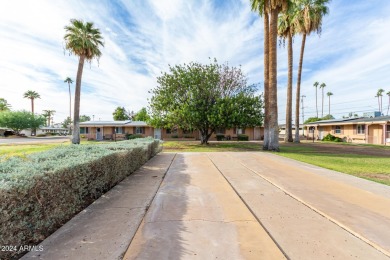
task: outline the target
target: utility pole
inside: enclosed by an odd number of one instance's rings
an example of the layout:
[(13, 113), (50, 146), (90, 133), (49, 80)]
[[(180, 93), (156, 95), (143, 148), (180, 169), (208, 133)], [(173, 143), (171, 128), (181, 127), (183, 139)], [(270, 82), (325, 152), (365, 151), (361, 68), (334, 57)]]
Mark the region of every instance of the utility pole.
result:
[[(304, 95), (302, 95), (301, 98), (302, 118), (302, 125), (304, 122), (304, 100), (303, 98), (307, 97)], [(299, 125), (297, 126), (295, 126), (296, 132), (298, 128), (298, 132), (299, 130)], [(304, 135), (304, 127), (303, 125), (302, 129), (303, 137)]]

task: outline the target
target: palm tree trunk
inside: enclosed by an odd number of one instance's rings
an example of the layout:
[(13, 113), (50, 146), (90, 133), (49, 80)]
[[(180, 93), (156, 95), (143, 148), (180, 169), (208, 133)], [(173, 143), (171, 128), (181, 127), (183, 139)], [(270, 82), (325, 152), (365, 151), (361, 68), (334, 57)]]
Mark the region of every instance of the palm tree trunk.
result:
[(389, 99), (387, 113), (387, 117), (389, 115), (390, 105), (390, 96), (389, 94)]
[(85, 57), (83, 54), (79, 59), (78, 69), (77, 74), (75, 91), (74, 112), (74, 126), (72, 136), (72, 143), (75, 144), (80, 144), (80, 137), (79, 122), (80, 104), (81, 86), (81, 82)]
[(330, 94), (329, 96), (329, 116), (330, 114)]
[(323, 113), (324, 101), (324, 86), (322, 89), (322, 113), (321, 117), (323, 117)]
[(69, 92), (70, 102), (69, 106), (70, 110), (69, 118), (70, 116), (70, 123), (72, 121), (71, 118), (72, 118), (71, 115), (71, 95), (70, 82), (68, 82)]
[(269, 79), (269, 131), (268, 150), (275, 151), (279, 151), (279, 135), (278, 118), (277, 95), (277, 23), (279, 8), (271, 9), (270, 25), (269, 44), (269, 51), (270, 55), (269, 70), (270, 68)]
[(293, 66), (293, 54), (292, 41), (292, 37), (291, 33), (289, 33), (288, 38), (288, 77), (287, 96), (286, 117), (286, 126), (285, 131), (286, 129), (284, 140), (286, 142), (293, 142), (292, 131), (292, 92), (293, 70), (292, 72)]
[(300, 89), (302, 70), (303, 60), (306, 37), (306, 33), (302, 35), (302, 40), (300, 54), (300, 59), (299, 63), (297, 80), (296, 99), (295, 119), (295, 125), (296, 129), (295, 134), (295, 142), (298, 143), (300, 142), (299, 129), (299, 117), (300, 109), (299, 105), (300, 97)]
[(318, 87), (316, 87), (316, 115), (318, 119), (318, 108), (317, 95), (318, 97), (317, 91)]
[(268, 150), (269, 130), (269, 75), (269, 15), (268, 11), (265, 11), (264, 14), (264, 131), (263, 150)]
[(31, 109), (33, 116), (34, 114), (34, 100), (35, 99), (31, 98)]

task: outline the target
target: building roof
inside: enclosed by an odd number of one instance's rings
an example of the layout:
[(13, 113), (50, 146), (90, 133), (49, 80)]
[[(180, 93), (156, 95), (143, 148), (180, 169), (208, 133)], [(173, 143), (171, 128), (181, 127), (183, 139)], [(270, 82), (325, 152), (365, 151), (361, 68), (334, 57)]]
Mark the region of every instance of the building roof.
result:
[(383, 122), (390, 122), (390, 116), (379, 116), (381, 117), (366, 118), (368, 117), (355, 118), (339, 119), (325, 120), (313, 122), (305, 124), (306, 125), (332, 125), (336, 124), (336, 123), (340, 125), (353, 124), (357, 124), (362, 123), (367, 124), (376, 122), (378, 123)]
[(146, 122), (142, 121), (136, 121), (126, 120), (124, 121), (92, 121), (82, 122), (80, 123), (80, 127), (100, 127), (98, 126), (105, 127), (124, 127), (128, 126), (133, 127), (141, 127), (148, 126), (148, 124)]

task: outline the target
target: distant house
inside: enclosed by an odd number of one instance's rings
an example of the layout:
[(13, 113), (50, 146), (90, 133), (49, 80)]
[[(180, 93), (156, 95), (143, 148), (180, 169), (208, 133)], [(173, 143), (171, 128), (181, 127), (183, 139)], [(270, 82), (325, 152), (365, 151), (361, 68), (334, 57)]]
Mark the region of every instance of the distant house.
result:
[[(189, 139), (200, 140), (200, 132), (197, 130), (188, 130), (177, 128), (168, 129), (170, 128), (163, 129), (155, 128), (142, 121), (135, 121), (127, 120), (125, 121), (96, 121), (80, 122), (80, 135), (84, 136), (90, 140), (101, 140), (105, 139), (110, 140), (117, 139), (124, 139), (126, 134), (139, 134), (145, 137), (151, 137), (164, 140), (175, 139)], [(228, 139), (233, 140), (237, 138), (237, 134), (247, 134), (249, 140), (261, 140), (263, 136), (264, 132), (262, 127), (249, 127), (251, 128), (239, 129), (233, 128), (227, 129), (223, 128), (217, 129), (216, 133), (211, 136), (210, 140), (216, 140), (216, 134), (223, 134)]]
[[(69, 130), (69, 129), (56, 126), (57, 127), (52, 126), (44, 127), (43, 126), (37, 129), (36, 130), (36, 135), (53, 134), (68, 134)], [(25, 129), (20, 132), (20, 133), (25, 135), (27, 136), (31, 136), (31, 129)]]
[[(286, 124), (279, 124), (279, 134), (283, 136), (286, 134)], [(292, 134), (295, 135), (295, 124), (292, 124)], [(304, 127), (304, 126), (300, 124), (299, 127), (300, 134), (301, 132), (303, 135), (302, 130)]]
[(390, 144), (390, 116), (376, 116), (374, 113), (372, 117), (352, 118), (327, 120), (314, 122), (306, 124), (308, 135), (309, 139), (312, 135), (316, 139), (322, 140), (327, 134), (331, 134), (337, 137), (344, 139), (344, 141), (351, 142), (373, 144)]

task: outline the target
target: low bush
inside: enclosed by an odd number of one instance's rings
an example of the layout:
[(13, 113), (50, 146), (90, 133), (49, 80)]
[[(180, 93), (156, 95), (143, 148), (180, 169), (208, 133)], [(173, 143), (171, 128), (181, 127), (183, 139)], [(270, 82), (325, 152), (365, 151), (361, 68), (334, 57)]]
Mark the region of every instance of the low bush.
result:
[[(34, 245), (38, 243), (99, 197), (137, 169), (153, 156), (161, 150), (160, 141), (148, 138), (97, 145), (80, 145), (60, 146), (45, 152), (31, 154), (24, 158), (14, 157), (0, 162), (0, 240), (3, 245), (11, 245), (19, 247), (21, 245)], [(17, 252), (0, 252), (0, 259), (16, 258)]]
[(144, 137), (140, 134), (126, 134), (126, 139), (130, 140), (139, 138), (143, 138)]
[(37, 134), (36, 137), (46, 137), (46, 134)]
[(179, 136), (177, 135), (172, 135), (171, 138), (179, 138)]
[(239, 141), (248, 141), (249, 140), (249, 136), (244, 134), (240, 134), (237, 136), (238, 140)]
[(343, 139), (332, 135), (332, 134), (329, 133), (329, 134), (325, 136), (322, 140), (323, 141), (328, 141), (339, 142), (343, 142)]
[(221, 141), (225, 139), (225, 135), (223, 134), (216, 134), (216, 137), (217, 141)]
[(190, 135), (185, 135), (182, 137), (187, 138), (194, 138), (194, 136)]

